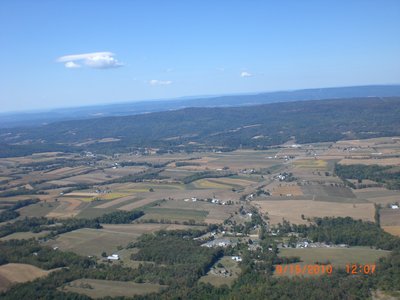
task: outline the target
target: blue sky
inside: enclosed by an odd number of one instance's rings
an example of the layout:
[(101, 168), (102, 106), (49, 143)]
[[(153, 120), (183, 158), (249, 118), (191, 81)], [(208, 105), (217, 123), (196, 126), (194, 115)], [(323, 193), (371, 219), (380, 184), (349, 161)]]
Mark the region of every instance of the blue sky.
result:
[(239, 93), (318, 87), (400, 83), (400, 0), (308, 1), (243, 1), (172, 1), (164, 0), (154, 1), (35, 0), (1, 0), (0, 5), (0, 111), (26, 110), (199, 95)]

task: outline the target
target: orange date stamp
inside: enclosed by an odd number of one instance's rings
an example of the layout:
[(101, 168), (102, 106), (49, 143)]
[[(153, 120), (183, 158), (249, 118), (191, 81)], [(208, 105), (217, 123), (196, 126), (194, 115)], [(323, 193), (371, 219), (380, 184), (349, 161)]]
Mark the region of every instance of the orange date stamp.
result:
[(374, 264), (346, 264), (346, 271), (348, 274), (355, 275), (369, 275), (374, 274), (376, 269), (376, 265)]
[[(276, 265), (275, 270), (277, 275), (320, 275), (325, 274), (329, 275), (332, 274), (334, 267), (330, 264), (325, 265), (315, 264), (307, 264), (303, 265), (299, 264), (290, 264), (288, 265)], [(376, 269), (376, 264), (345, 264), (345, 270), (347, 274), (354, 275), (370, 275), (375, 273)]]
[(329, 264), (328, 265), (310, 264), (303, 265), (297, 264), (292, 264), (288, 265), (277, 265), (276, 268), (276, 274), (279, 275), (313, 275), (332, 274), (333, 270), (333, 266)]

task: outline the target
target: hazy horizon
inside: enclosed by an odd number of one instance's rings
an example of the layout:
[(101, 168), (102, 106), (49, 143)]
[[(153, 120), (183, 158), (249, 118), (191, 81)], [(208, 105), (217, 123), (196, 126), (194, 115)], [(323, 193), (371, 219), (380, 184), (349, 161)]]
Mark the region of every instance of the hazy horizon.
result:
[(194, 95), (186, 95), (175, 97), (166, 98), (148, 99), (143, 99), (131, 100), (97, 103), (84, 104), (82, 105), (77, 104), (58, 106), (41, 108), (26, 110), (22, 109), (18, 110), (2, 111), (0, 108), (0, 115), (27, 114), (41, 113), (56, 110), (58, 110), (90, 107), (120, 105), (133, 104), (135, 103), (171, 101), (186, 100), (193, 100), (205, 98), (222, 97), (228, 96), (249, 95), (266, 94), (270, 93), (283, 92), (290, 92), (306, 90), (330, 89), (339, 88), (357, 87), (380, 86), (400, 86), (400, 83), (394, 83), (392, 84), (366, 84), (350, 86), (337, 86), (315, 87), (311, 87), (291, 89), (274, 90), (264, 91), (241, 92), (233, 93), (214, 94)]
[(0, 2), (0, 29), (2, 40), (0, 55), (4, 58), (0, 74), (2, 112), (50, 109), (64, 107), (86, 106), (156, 99), (170, 99), (194, 95), (219, 95), (320, 87), (349, 86), (372, 84), (394, 84), (400, 81), (400, 39), (400, 1), (394, 1), (338, 1), (334, 3), (285, 1), (279, 3), (226, 1), (218, 2), (204, 1), (200, 3), (128, 1), (101, 1), (91, 2), (57, 1), (17, 1)]

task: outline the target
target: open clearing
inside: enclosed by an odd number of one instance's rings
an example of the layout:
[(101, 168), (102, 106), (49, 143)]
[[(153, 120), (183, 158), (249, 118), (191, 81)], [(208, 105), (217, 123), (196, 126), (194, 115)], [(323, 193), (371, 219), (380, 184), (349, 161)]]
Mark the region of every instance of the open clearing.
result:
[(197, 188), (202, 188), (221, 189), (231, 189), (232, 187), (232, 185), (225, 184), (214, 180), (208, 179), (201, 179), (191, 183)]
[(60, 235), (54, 240), (47, 241), (47, 244), (53, 247), (57, 246), (61, 251), (71, 251), (81, 255), (88, 256), (90, 255), (100, 257), (102, 252), (111, 253), (116, 253), (118, 245), (125, 247), (128, 243), (137, 239), (141, 234), (154, 232), (162, 229), (171, 230), (193, 228), (193, 227), (183, 225), (167, 224), (132, 224), (114, 225), (102, 224), (103, 228), (99, 229), (83, 228)]
[(157, 220), (182, 221), (186, 221), (193, 220), (196, 222), (204, 222), (205, 218), (207, 217), (208, 213), (207, 211), (194, 210), (184, 209), (162, 208), (158, 207), (151, 207), (145, 209), (145, 215), (141, 218), (146, 220), (150, 219)]
[(386, 208), (380, 210), (380, 217), (381, 225), (384, 226), (400, 226), (400, 209), (396, 209)]
[(299, 196), (303, 195), (302, 188), (294, 184), (291, 185), (283, 185), (273, 188), (272, 193), (273, 196), (279, 196), (284, 195)]
[[(374, 264), (378, 259), (389, 255), (390, 251), (372, 249), (365, 247), (353, 247), (349, 248), (305, 248), (301, 249), (297, 248), (289, 248), (281, 249), (279, 255), (280, 257), (300, 256), (301, 262), (292, 264), (295, 265), (299, 265), (302, 267), (308, 265), (313, 265), (317, 262), (329, 262), (334, 269), (341, 268), (345, 268), (346, 264), (358, 263), (361, 264)], [(279, 275), (275, 272), (275, 276), (287, 276), (291, 277), (297, 275), (288, 273)], [(316, 275), (303, 274), (306, 277), (311, 277)]]
[(301, 218), (302, 213), (306, 218), (330, 216), (331, 217), (344, 217), (348, 216), (356, 219), (360, 219), (370, 221), (374, 221), (374, 205), (371, 203), (359, 203), (355, 204), (330, 202), (306, 200), (283, 200), (281, 201), (254, 201), (253, 203), (260, 208), (263, 213), (267, 213), (270, 219), (270, 223), (273, 224), (282, 223), (283, 219), (295, 224), (305, 224), (309, 223)]
[(326, 169), (328, 164), (327, 163), (325, 160), (317, 159), (299, 159), (294, 161), (293, 160), (293, 165), (299, 168), (313, 169), (324, 170)]
[(201, 179), (194, 182), (193, 183), (194, 186), (198, 188), (208, 188), (223, 189), (242, 188), (256, 183), (255, 181), (233, 178), (225, 177), (227, 178), (219, 178)]
[(51, 218), (68, 218), (76, 216), (80, 212), (79, 207), (82, 203), (82, 201), (78, 199), (70, 198), (63, 198), (59, 200), (59, 205), (53, 210), (46, 215), (46, 217)]
[(35, 238), (39, 238), (45, 236), (50, 232), (48, 231), (43, 231), (38, 233), (28, 232), (16, 232), (6, 236), (0, 238), (0, 241), (6, 241), (14, 239), (18, 240)]
[(400, 226), (382, 226), (382, 229), (391, 234), (395, 236), (399, 236), (400, 238)]
[(352, 165), (356, 164), (371, 165), (378, 165), (382, 166), (395, 165), (400, 165), (400, 158), (381, 158), (377, 159), (369, 158), (365, 159), (363, 158), (357, 159), (351, 158), (353, 159), (341, 159), (339, 163), (343, 165)]
[(43, 270), (39, 268), (32, 265), (26, 264), (11, 263), (0, 266), (0, 292), (6, 290), (12, 285), (16, 283), (28, 282), (33, 280), (47, 275), (50, 271)]
[(150, 293), (154, 293), (159, 292), (163, 288), (168, 287), (156, 284), (143, 283), (139, 283), (120, 281), (115, 281), (92, 279), (80, 279), (71, 282), (64, 285), (60, 288), (61, 291), (65, 291), (77, 293), (86, 295), (92, 298), (115, 297), (131, 297), (137, 295), (144, 295)]
[(102, 205), (97, 205), (96, 208), (103, 209), (108, 208), (119, 205), (126, 202), (130, 201), (134, 201), (139, 199), (141, 199), (134, 196), (128, 196), (120, 198), (101, 204)]
[[(208, 283), (212, 285), (217, 287), (221, 286), (225, 284), (229, 286), (233, 284), (233, 283), (239, 276), (241, 272), (237, 262), (233, 260), (231, 256), (224, 256), (214, 264), (210, 271), (204, 276), (199, 279), (199, 282)], [(220, 263), (223, 267), (217, 267)], [(225, 269), (226, 273), (224, 274)]]
[(314, 264), (317, 262), (324, 262), (329, 261), (334, 268), (343, 267), (347, 264), (352, 263), (368, 264), (372, 264), (377, 261), (380, 257), (384, 257), (390, 254), (390, 251), (382, 250), (371, 249), (367, 247), (352, 247), (348, 248), (290, 248), (280, 249), (279, 256), (283, 257), (298, 256), (301, 258), (303, 264)]
[[(239, 205), (220, 205), (211, 203), (204, 201), (193, 201), (189, 199), (189, 201), (179, 200), (170, 200), (164, 201), (155, 207), (150, 208), (146, 212), (150, 213), (142, 217), (145, 219), (150, 218), (152, 211), (160, 213), (159, 217), (166, 219), (169, 219), (166, 217), (169, 213), (173, 215), (170, 217), (180, 218), (176, 220), (188, 220), (193, 219), (196, 221), (200, 221), (205, 222), (211, 224), (217, 224), (222, 222), (229, 217), (239, 210)], [(179, 212), (181, 215), (176, 214)]]

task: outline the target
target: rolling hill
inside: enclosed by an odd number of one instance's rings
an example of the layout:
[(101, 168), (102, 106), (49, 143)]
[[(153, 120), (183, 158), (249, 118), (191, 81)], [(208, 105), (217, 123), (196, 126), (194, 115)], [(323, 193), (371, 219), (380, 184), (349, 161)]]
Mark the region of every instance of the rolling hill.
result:
[[(230, 149), (240, 147), (261, 148), (280, 144), (292, 139), (299, 143), (334, 141), (342, 139), (400, 135), (400, 97), (374, 98), (366, 98), (336, 99), (320, 101), (306, 101), (277, 103), (255, 106), (212, 108), (187, 108), (178, 110), (129, 116), (109, 117), (58, 122), (37, 127), (29, 127), (0, 130), (0, 155), (5, 156), (55, 150), (87, 150), (105, 152), (129, 151), (133, 148), (152, 147), (167, 149), (178, 149), (195, 150), (219, 147)], [(105, 138), (113, 138), (108, 142), (103, 142)]]

